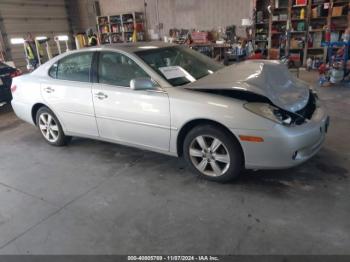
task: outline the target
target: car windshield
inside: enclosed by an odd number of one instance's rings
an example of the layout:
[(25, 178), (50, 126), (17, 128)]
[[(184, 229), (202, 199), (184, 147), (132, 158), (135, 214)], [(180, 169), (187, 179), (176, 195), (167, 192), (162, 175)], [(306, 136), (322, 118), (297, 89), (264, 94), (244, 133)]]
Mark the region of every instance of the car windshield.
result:
[(150, 66), (173, 86), (178, 86), (193, 82), (199, 79), (215, 72), (224, 67), (223, 65), (218, 63), (206, 56), (198, 52), (188, 48), (177, 46), (172, 46), (174, 47), (158, 48), (145, 50), (135, 52), (139, 57)]

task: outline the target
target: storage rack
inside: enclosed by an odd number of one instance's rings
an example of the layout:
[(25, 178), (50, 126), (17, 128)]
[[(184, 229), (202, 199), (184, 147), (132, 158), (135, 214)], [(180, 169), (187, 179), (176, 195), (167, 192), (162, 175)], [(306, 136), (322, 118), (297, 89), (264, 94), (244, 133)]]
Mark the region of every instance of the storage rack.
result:
[(255, 4), (255, 13), (254, 11), (255, 16), (254, 19), (255, 25), (253, 28), (253, 39), (255, 48), (260, 50), (263, 53), (267, 53), (268, 47), (269, 47), (270, 27), (271, 20), (270, 17), (267, 7), (270, 3), (270, 0), (257, 0)]
[(145, 25), (144, 14), (140, 12), (131, 12), (129, 13), (120, 14), (108, 16), (99, 16), (96, 18), (97, 22), (97, 28), (100, 41), (101, 44), (115, 43), (128, 42), (132, 41), (133, 34), (136, 28), (136, 41), (144, 41), (146, 36), (145, 35)]
[[(342, 34), (344, 34), (345, 29), (350, 26), (350, 0), (255, 0), (255, 10), (254, 45), (256, 49), (268, 49), (268, 57), (271, 59), (278, 59), (286, 54), (292, 57), (299, 57), (302, 64), (306, 64), (307, 57), (311, 57), (320, 62), (327, 60), (327, 48), (321, 44), (327, 40), (333, 42), (341, 41)], [(304, 13), (304, 16), (301, 15), (301, 9)], [(333, 50), (340, 47), (334, 46)], [(270, 5), (270, 12), (267, 10)], [(263, 38), (260, 36), (263, 31)]]

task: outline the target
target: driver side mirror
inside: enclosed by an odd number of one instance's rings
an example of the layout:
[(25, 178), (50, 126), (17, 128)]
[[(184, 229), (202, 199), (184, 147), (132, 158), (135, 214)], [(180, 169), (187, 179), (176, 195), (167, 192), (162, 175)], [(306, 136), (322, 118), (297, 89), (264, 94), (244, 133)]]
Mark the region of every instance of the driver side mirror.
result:
[(135, 78), (137, 79), (132, 79), (130, 82), (130, 88), (134, 90), (154, 90), (158, 89), (158, 87), (157, 83), (150, 78)]

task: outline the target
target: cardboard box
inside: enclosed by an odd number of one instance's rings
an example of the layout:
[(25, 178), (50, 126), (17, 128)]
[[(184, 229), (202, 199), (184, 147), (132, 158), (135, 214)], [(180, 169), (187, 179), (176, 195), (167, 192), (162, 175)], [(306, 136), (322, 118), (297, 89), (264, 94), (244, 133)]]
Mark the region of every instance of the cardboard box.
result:
[(293, 39), (293, 37), (290, 41), (290, 48), (293, 49), (298, 49), (299, 47), (299, 40)]
[(279, 60), (280, 58), (280, 50), (278, 49), (273, 48), (269, 49), (269, 59), (274, 60)]
[(332, 16), (341, 16), (343, 13), (344, 6), (334, 6), (332, 10)]

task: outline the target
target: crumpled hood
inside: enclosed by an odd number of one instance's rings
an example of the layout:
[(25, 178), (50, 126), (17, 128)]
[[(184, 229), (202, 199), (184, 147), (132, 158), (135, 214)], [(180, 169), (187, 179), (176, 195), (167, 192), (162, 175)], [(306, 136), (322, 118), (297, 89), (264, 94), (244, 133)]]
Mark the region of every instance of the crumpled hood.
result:
[(291, 74), (286, 66), (277, 61), (257, 60), (249, 60), (244, 62), (232, 65), (224, 68), (212, 74), (198, 80), (185, 86), (185, 88), (192, 89), (213, 90), (218, 89), (246, 91), (267, 97), (272, 103), (281, 108), (288, 111), (295, 112), (305, 107), (309, 99), (310, 94), (308, 85)]

